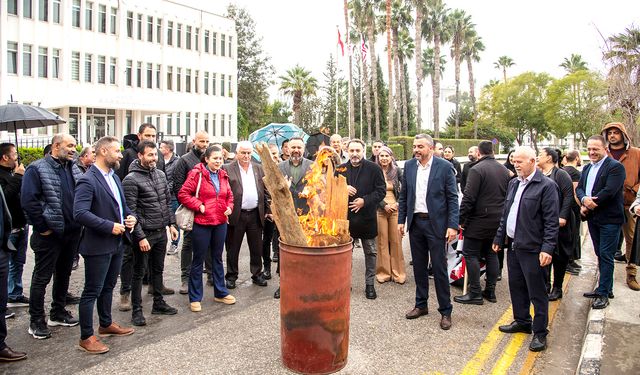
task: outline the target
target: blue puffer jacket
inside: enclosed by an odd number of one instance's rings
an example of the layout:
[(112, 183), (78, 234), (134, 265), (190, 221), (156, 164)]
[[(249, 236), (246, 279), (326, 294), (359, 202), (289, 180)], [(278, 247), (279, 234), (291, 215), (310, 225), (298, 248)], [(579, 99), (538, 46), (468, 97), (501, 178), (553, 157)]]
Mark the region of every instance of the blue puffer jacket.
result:
[[(27, 219), (28, 223), (34, 226), (35, 231), (42, 233), (50, 229), (59, 236), (63, 235), (65, 227), (65, 223), (63, 209), (63, 198), (62, 183), (60, 179), (60, 170), (63, 166), (52, 158), (50, 154), (43, 158), (31, 163), (25, 172), (23, 179), (21, 194), (21, 203)], [(74, 182), (74, 188), (76, 182), (83, 174), (75, 163), (68, 162), (67, 167), (71, 166)]]

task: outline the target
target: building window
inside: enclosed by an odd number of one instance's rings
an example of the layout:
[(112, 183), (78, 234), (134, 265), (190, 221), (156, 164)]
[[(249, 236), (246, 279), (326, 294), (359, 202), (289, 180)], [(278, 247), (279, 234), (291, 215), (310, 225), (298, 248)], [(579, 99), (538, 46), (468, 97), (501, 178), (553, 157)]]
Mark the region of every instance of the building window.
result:
[(116, 83), (117, 60), (115, 57), (111, 57), (110, 60), (110, 84), (115, 85)]
[(225, 95), (225, 75), (223, 74), (221, 74), (220, 81), (220, 96), (224, 97)]
[(204, 94), (208, 95), (209, 93), (209, 74), (210, 73), (206, 72), (204, 74)]
[(161, 89), (161, 66), (162, 65), (158, 64), (156, 66), (156, 87), (157, 89)]
[(106, 57), (104, 56), (98, 56), (98, 72), (97, 70), (98, 76), (98, 83), (103, 84), (107, 83), (106, 82)]
[(196, 70), (195, 75), (195, 93), (200, 93), (199, 86), (199, 75), (200, 71), (198, 70)]
[(47, 78), (48, 76), (48, 51), (47, 47), (39, 47), (38, 50), (38, 77), (43, 78)]
[[(26, 18), (30, 19), (33, 17), (32, 12), (32, 0), (23, 0), (23, 17)], [(12, 0), (16, 5), (17, 7), (17, 0)], [(12, 1), (9, 1), (10, 4)]]
[(177, 33), (176, 37), (177, 41), (177, 47), (180, 48), (181, 48), (182, 44), (182, 26), (181, 24), (177, 24)]
[(205, 30), (204, 35), (204, 49), (205, 53), (209, 53), (210, 47), (209, 48), (210, 36), (209, 38), (210, 33), (209, 30)]
[(229, 36), (228, 39), (228, 57), (233, 58), (232, 53), (232, 36)]
[(57, 24), (61, 23), (60, 15), (61, 5), (61, 1), (59, 0), (53, 0), (52, 5), (52, 12), (53, 22)]
[(167, 71), (166, 86), (168, 90), (172, 90), (173, 88), (172, 82), (173, 80), (173, 67), (169, 66), (168, 68), (167, 66)]
[(149, 42), (153, 42), (153, 18), (152, 16), (148, 16), (147, 19), (147, 41)]
[(90, 30), (92, 30), (92, 21), (93, 7), (93, 3), (91, 2), (86, 2), (85, 7), (85, 29)]
[(8, 0), (7, 3), (7, 10), (8, 14), (16, 15), (17, 17), (18, 11), (18, 3), (17, 5), (18, 0)]
[(126, 63), (126, 69), (125, 73), (126, 77), (126, 85), (131, 87), (132, 85), (132, 60), (127, 60)]
[(51, 68), (52, 74), (52, 78), (60, 78), (59, 76), (60, 60), (60, 49), (54, 49), (56, 48), (52, 49), (52, 70)]
[(80, 52), (74, 52), (76, 51), (72, 52), (72, 63), (71, 76), (72, 80), (76, 81), (80, 81)]
[(48, 0), (39, 0), (39, 20), (42, 21), (48, 21)]
[(69, 127), (69, 132), (74, 138), (78, 139), (78, 130), (79, 112), (79, 108), (77, 107), (70, 107), (69, 111), (70, 111), (69, 115), (67, 119)]
[(195, 50), (198, 51), (199, 51), (199, 34), (200, 30), (199, 28), (195, 28), (195, 39), (194, 44), (195, 42)]
[(191, 135), (191, 112), (186, 112), (185, 120), (186, 126), (186, 135), (189, 136)]
[(187, 93), (190, 93), (191, 91), (191, 69), (186, 69), (185, 80), (185, 88)]
[(225, 115), (223, 114), (221, 114), (221, 123), (220, 121), (221, 136), (224, 137), (225, 135), (225, 125), (224, 127), (225, 121)]
[(225, 57), (225, 34), (221, 34), (221, 56)]
[(233, 97), (232, 88), (232, 77), (230, 74), (228, 77), (228, 95), (229, 97)]
[(227, 133), (230, 137), (231, 135), (231, 130), (232, 116), (230, 113), (228, 116), (228, 133)]
[(162, 42), (162, 19), (158, 18), (157, 21), (157, 30), (156, 35), (157, 33), (156, 39), (157, 37), (157, 43), (161, 44)]
[(153, 88), (153, 64), (151, 63), (147, 63), (147, 78), (146, 76), (147, 82), (147, 88), (149, 89)]
[(181, 134), (181, 112), (177, 112), (179, 113), (176, 113), (176, 129), (177, 133)]
[(141, 88), (142, 86), (142, 62), (137, 62), (136, 77), (136, 84), (138, 88)]
[(91, 82), (92, 80), (92, 58), (93, 58), (92, 54), (85, 54), (85, 62), (84, 81), (87, 82)]
[(204, 115), (204, 128), (205, 132), (209, 133), (209, 115), (210, 114), (206, 113)]
[(216, 91), (217, 81), (217, 75), (216, 73), (212, 73), (212, 95), (216, 95), (217, 89)]
[(99, 4), (98, 23), (98, 31), (102, 33), (106, 33), (106, 5)]
[(140, 14), (138, 14), (137, 17), (137, 38), (138, 40), (142, 40), (142, 34), (143, 20), (142, 22), (143, 16)]
[(217, 55), (217, 33), (215, 32), (213, 33), (212, 34), (212, 51), (213, 55)]
[(27, 44), (23, 44), (23, 76), (32, 76), (31, 63), (32, 50), (32, 46)]
[(167, 32), (167, 44), (169, 45), (173, 45), (173, 23), (172, 21), (168, 21)]
[(173, 115), (169, 115), (167, 116), (166, 127), (166, 134), (172, 134), (172, 119)]
[(110, 18), (110, 33), (114, 35), (116, 34), (117, 28), (117, 8), (112, 7), (111, 9)]
[(186, 26), (186, 48), (190, 50), (191, 48), (191, 44), (192, 28), (191, 26)]
[(212, 136), (216, 136), (217, 119), (217, 115), (216, 114), (212, 114)]
[(72, 26), (75, 27), (79, 28), (80, 26), (81, 3), (81, 1), (79, 0), (73, 0), (72, 9)]
[(127, 12), (127, 37), (132, 38), (133, 38), (133, 12)]
[(181, 68), (177, 68), (176, 79), (176, 88), (179, 93), (181, 90)]
[(9, 41), (7, 43), (7, 73), (12, 74), (17, 74), (18, 72), (17, 63), (18, 43)]

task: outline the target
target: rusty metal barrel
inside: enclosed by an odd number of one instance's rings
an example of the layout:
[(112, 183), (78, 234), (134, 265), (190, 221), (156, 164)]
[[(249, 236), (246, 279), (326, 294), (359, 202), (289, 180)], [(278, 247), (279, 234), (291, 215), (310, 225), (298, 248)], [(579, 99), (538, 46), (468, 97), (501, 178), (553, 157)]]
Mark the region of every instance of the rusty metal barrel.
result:
[(347, 364), (349, 341), (350, 302), (352, 253), (352, 242), (342, 245), (327, 247), (299, 247), (280, 242), (280, 281), (281, 295), (280, 304), (281, 326), (281, 354), (284, 365), (293, 371), (305, 374), (326, 374), (338, 371)]

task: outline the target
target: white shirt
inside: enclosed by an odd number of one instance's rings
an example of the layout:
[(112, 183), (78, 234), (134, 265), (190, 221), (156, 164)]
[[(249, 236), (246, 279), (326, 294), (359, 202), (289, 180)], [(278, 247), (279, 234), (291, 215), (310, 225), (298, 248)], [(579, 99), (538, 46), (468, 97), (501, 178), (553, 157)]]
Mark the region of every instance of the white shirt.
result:
[(122, 201), (120, 193), (116, 183), (113, 176), (115, 172), (111, 168), (107, 174), (99, 168), (98, 168), (105, 179), (105, 180), (118, 204), (121, 219), (120, 223), (124, 223), (124, 215)]
[(433, 155), (429, 160), (426, 166), (422, 166), (419, 160), (416, 160), (418, 166), (417, 170), (416, 183), (415, 202), (414, 213), (428, 213), (428, 210), (426, 201), (430, 171), (433, 160)]
[(251, 162), (249, 163), (249, 167), (246, 173), (244, 169), (239, 163), (239, 169), (242, 181), (242, 185), (243, 189), (241, 209), (246, 210), (250, 210), (254, 209), (258, 207), (258, 195), (256, 183), (253, 170)]
[(515, 194), (514, 199), (512, 204), (507, 218), (506, 229), (507, 237), (514, 238), (519, 207), (521, 198), (526, 185), (530, 182), (536, 171), (535, 168), (533, 172), (528, 177), (524, 179), (518, 178), (519, 184)]
[(592, 163), (592, 165), (587, 176), (585, 190), (585, 195), (591, 197), (593, 192), (593, 188), (597, 174), (598, 174), (600, 168), (603, 164), (607, 156), (604, 157), (604, 158), (599, 161), (595, 163)]

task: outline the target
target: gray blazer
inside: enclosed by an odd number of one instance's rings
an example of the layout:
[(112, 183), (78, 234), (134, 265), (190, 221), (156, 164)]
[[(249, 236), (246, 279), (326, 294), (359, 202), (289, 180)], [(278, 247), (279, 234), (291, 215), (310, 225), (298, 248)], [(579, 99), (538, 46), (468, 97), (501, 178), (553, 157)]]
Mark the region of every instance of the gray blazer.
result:
[[(306, 172), (310, 169), (313, 162), (309, 159), (303, 158), (301, 166), (302, 172), (299, 177), (297, 181), (292, 181), (290, 188), (296, 210), (300, 210), (303, 214), (307, 213), (309, 208), (307, 202), (305, 198), (299, 198), (298, 194), (302, 192), (305, 186), (304, 179)], [(291, 168), (291, 163), (288, 159), (287, 161), (280, 162), (278, 166), (283, 175), (288, 178), (292, 177)]]

